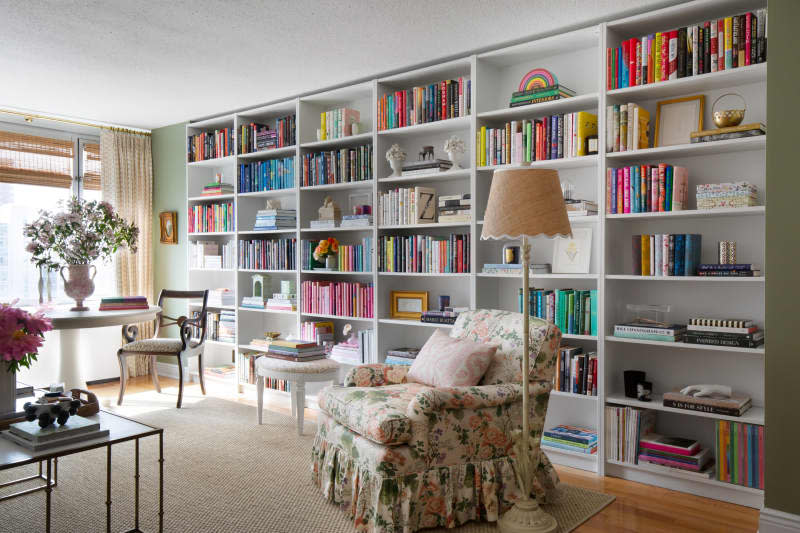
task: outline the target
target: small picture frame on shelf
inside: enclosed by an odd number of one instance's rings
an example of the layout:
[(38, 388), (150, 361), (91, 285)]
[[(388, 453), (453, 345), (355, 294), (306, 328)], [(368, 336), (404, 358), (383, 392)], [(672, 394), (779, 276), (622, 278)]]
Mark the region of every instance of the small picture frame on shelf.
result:
[(572, 237), (557, 237), (554, 243), (552, 264), (554, 273), (577, 273), (588, 274), (590, 267), (591, 250), (592, 240), (592, 228), (572, 228)]
[(670, 146), (691, 143), (691, 132), (703, 130), (703, 119), (705, 99), (705, 95), (690, 96), (660, 101), (657, 103), (654, 147)]
[(166, 211), (159, 214), (160, 224), (160, 242), (164, 244), (178, 244), (177, 235), (177, 211)]
[(391, 307), (390, 314), (391, 318), (419, 320), (423, 312), (428, 310), (428, 291), (391, 291)]

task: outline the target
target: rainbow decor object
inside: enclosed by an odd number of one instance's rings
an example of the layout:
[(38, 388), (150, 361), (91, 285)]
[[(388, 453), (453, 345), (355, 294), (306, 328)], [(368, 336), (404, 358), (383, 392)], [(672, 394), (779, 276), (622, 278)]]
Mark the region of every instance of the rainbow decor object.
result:
[(528, 72), (521, 80), (518, 90), (521, 92), (526, 91), (546, 89), (546, 88), (558, 85), (558, 80), (552, 73), (545, 69), (537, 68)]

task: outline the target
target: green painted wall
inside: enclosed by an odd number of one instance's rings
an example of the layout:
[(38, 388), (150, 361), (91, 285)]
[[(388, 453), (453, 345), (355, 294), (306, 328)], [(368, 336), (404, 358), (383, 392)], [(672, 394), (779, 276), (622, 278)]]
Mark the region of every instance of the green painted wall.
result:
[(800, 515), (800, 467), (796, 457), (800, 444), (800, 426), (797, 422), (800, 394), (797, 378), (800, 374), (800, 342), (797, 335), (797, 303), (800, 299), (800, 248), (797, 241), (799, 231), (797, 200), (800, 196), (800, 177), (797, 170), (798, 150), (797, 128), (800, 123), (800, 49), (797, 45), (797, 30), (800, 23), (800, 3), (796, 0), (770, 0), (769, 5), (767, 117), (768, 131), (767, 156), (767, 184), (768, 206), (766, 218), (766, 321), (767, 337), (765, 363), (766, 417), (767, 431), (766, 440), (765, 507)]
[[(186, 204), (185, 142), (185, 124), (177, 124), (152, 130), (152, 149), (154, 186), (153, 197), (153, 254), (154, 276), (154, 294), (156, 298), (163, 288), (180, 290), (187, 288), (187, 264), (185, 227), (187, 223)], [(178, 211), (178, 245), (160, 244), (159, 213), (165, 211)], [(165, 305), (167, 315), (176, 316), (186, 313), (185, 307), (173, 308)], [(165, 333), (169, 336), (177, 336), (177, 327), (171, 327)], [(173, 359), (167, 362), (175, 363)]]

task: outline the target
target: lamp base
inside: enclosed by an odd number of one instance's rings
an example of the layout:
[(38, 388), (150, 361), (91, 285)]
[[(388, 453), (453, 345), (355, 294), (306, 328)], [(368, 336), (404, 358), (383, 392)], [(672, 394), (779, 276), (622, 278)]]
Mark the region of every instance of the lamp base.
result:
[(535, 499), (525, 499), (516, 502), (512, 508), (501, 516), (498, 521), (499, 530), (503, 533), (550, 533), (558, 529), (557, 521), (550, 515), (542, 510)]

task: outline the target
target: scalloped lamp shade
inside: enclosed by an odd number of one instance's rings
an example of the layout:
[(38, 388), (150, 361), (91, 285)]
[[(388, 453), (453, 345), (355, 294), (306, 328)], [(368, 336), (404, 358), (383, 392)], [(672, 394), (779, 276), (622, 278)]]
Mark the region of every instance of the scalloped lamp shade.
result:
[(542, 235), (553, 237), (558, 235), (567, 236), (571, 234), (571, 228), (564, 201), (557, 170), (549, 169), (522, 168), (497, 170), (494, 173), (481, 235), (481, 239), (520, 239), (524, 236), (531, 237)]

